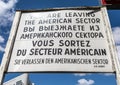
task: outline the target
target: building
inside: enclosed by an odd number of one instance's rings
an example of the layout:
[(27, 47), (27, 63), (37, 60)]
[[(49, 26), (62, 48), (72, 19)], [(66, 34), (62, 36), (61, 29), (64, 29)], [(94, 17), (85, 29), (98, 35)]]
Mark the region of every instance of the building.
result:
[(36, 84), (32, 83), (31, 82), (29, 79), (29, 78), (28, 74), (23, 74), (10, 80), (2, 84), (5, 85), (34, 85)]

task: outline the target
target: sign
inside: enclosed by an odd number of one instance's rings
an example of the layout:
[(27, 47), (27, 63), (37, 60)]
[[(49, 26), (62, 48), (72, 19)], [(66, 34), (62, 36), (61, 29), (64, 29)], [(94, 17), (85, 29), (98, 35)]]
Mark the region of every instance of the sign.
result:
[(115, 5), (120, 4), (120, 0), (102, 0), (102, 4), (104, 5), (109, 4)]
[(54, 10), (32, 11), (30, 12), (26, 11), (22, 12), (14, 44), (12, 52), (11, 57), (10, 63), (8, 68), (8, 72), (113, 72), (111, 57), (110, 47), (108, 35), (109, 31), (105, 25), (105, 20), (104, 22), (105, 16), (103, 16), (101, 8), (97, 9), (92, 8), (92, 9), (88, 8), (90, 9), (85, 8), (87, 9), (68, 9)]
[(2, 84), (5, 85), (29, 85), (28, 82), (28, 75), (27, 74), (23, 74), (19, 76), (8, 81)]

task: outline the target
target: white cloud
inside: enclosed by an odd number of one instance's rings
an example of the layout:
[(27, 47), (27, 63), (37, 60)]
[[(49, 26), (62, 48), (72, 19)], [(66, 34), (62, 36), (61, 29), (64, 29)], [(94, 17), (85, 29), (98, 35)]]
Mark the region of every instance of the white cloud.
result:
[(76, 73), (73, 75), (78, 76), (86, 76), (86, 73)]
[(73, 75), (77, 76), (81, 76), (92, 75), (89, 73), (76, 73)]
[(5, 40), (1, 35), (0, 37), (0, 43), (4, 43), (4, 39)]
[(114, 39), (116, 44), (120, 44), (120, 27), (113, 27), (115, 28), (111, 28), (113, 29), (113, 33)]
[(104, 73), (105, 76), (114, 76), (116, 74), (112, 73)]
[(112, 28), (113, 30), (113, 34), (115, 42), (117, 46), (115, 47), (117, 47), (117, 51), (119, 59), (120, 61), (120, 27), (114, 27)]
[(5, 49), (1, 46), (0, 47), (0, 51), (3, 52), (4, 52)]
[[(0, 43), (4, 43), (4, 39), (5, 40), (1, 35), (0, 37)], [(4, 48), (0, 45), (0, 51), (3, 52), (4, 52)]]
[[(81, 77), (90, 75), (91, 76), (94, 74), (90, 73), (75, 73), (74, 76), (78, 76)], [(95, 74), (97, 75), (110, 76), (114, 76), (116, 74), (112, 73), (97, 73), (99, 74)]]
[(78, 81), (78, 85), (93, 85), (95, 83), (94, 80), (91, 80), (81, 79), (79, 80)]
[(8, 0), (7, 2), (0, 0), (0, 26), (8, 26), (8, 23), (9, 25), (12, 21), (14, 16), (15, 10), (14, 12), (14, 7), (17, 2), (17, 0)]

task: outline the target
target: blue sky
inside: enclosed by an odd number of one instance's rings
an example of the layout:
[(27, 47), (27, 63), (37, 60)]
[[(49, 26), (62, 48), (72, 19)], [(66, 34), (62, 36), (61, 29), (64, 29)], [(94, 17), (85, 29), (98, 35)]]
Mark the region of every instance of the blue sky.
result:
[[(4, 51), (7, 41), (9, 35), (12, 22), (14, 17), (15, 11), (15, 10), (19, 10), (36, 9), (50, 8), (66, 7), (70, 7), (87, 6), (95, 6), (99, 5), (99, 4), (98, 0), (28, 0), (0, 0), (0, 62), (1, 62)], [(95, 74), (83, 74), (65, 73), (30, 73), (30, 80), (37, 85), (73, 85), (116, 85), (115, 76), (114, 74), (99, 74), (101, 73)], [(120, 57), (120, 20), (120, 11), (118, 10), (108, 10), (108, 12), (112, 28), (114, 37), (116, 43), (116, 47), (118, 50), (118, 57)], [(6, 74), (5, 77), (4, 81), (6, 81), (10, 79), (19, 75), (21, 74), (19, 73), (8, 73), (10, 74)]]

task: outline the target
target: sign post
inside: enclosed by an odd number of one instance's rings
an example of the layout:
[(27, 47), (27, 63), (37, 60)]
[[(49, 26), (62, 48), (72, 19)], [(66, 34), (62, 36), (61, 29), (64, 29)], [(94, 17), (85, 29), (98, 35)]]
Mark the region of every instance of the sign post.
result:
[(0, 68), (0, 85), (2, 85), (2, 82), (4, 81), (2, 81), (5, 73), (8, 67), (9, 61), (10, 63), (10, 56), (12, 47), (13, 49), (13, 44), (16, 33), (17, 28), (19, 21), (19, 20), (21, 13), (19, 10), (17, 13), (16, 11), (15, 17), (13, 22), (12, 27), (8, 40), (5, 51), (2, 61)]
[(115, 70), (116, 74), (115, 72), (116, 76), (117, 85), (120, 85), (120, 63), (118, 58), (117, 51), (116, 49), (114, 40), (112, 34), (113, 36), (112, 32), (111, 27), (109, 20), (109, 17), (108, 16), (106, 7), (101, 8), (103, 9), (103, 15), (104, 13), (103, 17), (104, 15), (106, 19), (104, 19), (107, 24), (105, 25), (109, 28), (109, 32), (110, 32), (108, 36), (110, 36), (112, 42), (109, 43), (111, 44), (113, 49), (111, 49), (111, 50), (113, 54), (113, 58)]

